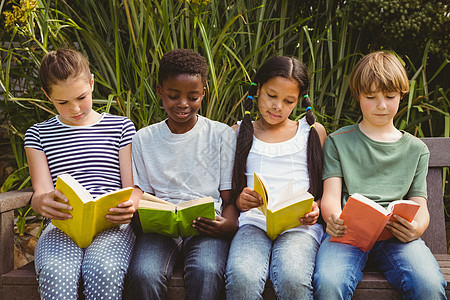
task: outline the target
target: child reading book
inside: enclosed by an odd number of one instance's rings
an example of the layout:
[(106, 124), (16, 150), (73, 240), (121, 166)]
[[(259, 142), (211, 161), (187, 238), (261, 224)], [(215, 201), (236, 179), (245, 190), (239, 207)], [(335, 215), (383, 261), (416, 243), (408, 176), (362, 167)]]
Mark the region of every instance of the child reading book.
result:
[(223, 277), (229, 246), (229, 238), (237, 229), (237, 211), (230, 201), (231, 179), (236, 135), (232, 128), (224, 124), (210, 120), (197, 114), (205, 94), (207, 74), (206, 60), (199, 53), (185, 49), (177, 49), (164, 54), (160, 62), (158, 77), (157, 93), (167, 114), (167, 119), (139, 130), (133, 140), (133, 164), (134, 184), (144, 191), (176, 205), (187, 200), (211, 196), (214, 201), (216, 215), (214, 220), (198, 217), (192, 224), (200, 234), (183, 238), (175, 238), (157, 233), (144, 233), (137, 236), (136, 245), (130, 266), (127, 294), (132, 299), (165, 299), (168, 284), (177, 258), (184, 256), (184, 278), (188, 299), (218, 299), (219, 293), (223, 286)]
[[(426, 201), (426, 178), (428, 167), (429, 152), (425, 144), (406, 132), (397, 130), (394, 126), (393, 119), (398, 110), (400, 101), (409, 90), (409, 84), (405, 69), (393, 53), (383, 52), (374, 52), (362, 58), (355, 67), (350, 78), (350, 90), (362, 114), (362, 121), (357, 124), (344, 127), (329, 136), (324, 147), (324, 190), (321, 205), (322, 216), (327, 223), (326, 233), (318, 252), (314, 280), (315, 299), (350, 299), (357, 285), (362, 279), (363, 271), (369, 256), (384, 274), (386, 278), (405, 299), (445, 299), (445, 282), (435, 258), (420, 238), (430, 222)], [(386, 226), (395, 238), (384, 241), (377, 241), (371, 249), (366, 252), (352, 245), (330, 241), (330, 236), (337, 237), (345, 236), (347, 232), (346, 220), (352, 216), (339, 219), (342, 208), (349, 196), (358, 193), (386, 207), (391, 202), (397, 199), (410, 199), (421, 206), (411, 223), (397, 215), (393, 215), (397, 222), (389, 221)]]
[[(92, 196), (97, 196), (132, 185), (131, 154), (131, 141), (135, 131), (133, 123), (127, 118), (98, 113), (92, 109), (92, 95), (94, 78), (90, 71), (87, 59), (79, 52), (69, 49), (61, 49), (47, 53), (43, 60), (39, 72), (43, 92), (54, 105), (59, 114), (46, 121), (33, 125), (25, 134), (25, 148), (34, 192), (31, 202), (33, 209), (46, 218), (54, 220), (71, 220), (72, 207), (67, 204), (67, 198), (59, 191), (55, 190), (57, 175), (68, 173), (84, 186)], [(110, 208), (111, 214), (104, 216), (109, 222), (123, 224), (118, 227), (106, 230), (97, 235), (88, 247), (80, 248), (70, 237), (50, 223), (46, 225), (38, 241), (35, 251), (35, 266), (41, 299), (77, 299), (79, 282), (83, 282), (86, 299), (102, 298), (106, 292), (113, 299), (121, 299), (123, 282), (130, 259), (135, 237), (129, 224), (138, 204), (139, 193), (137, 189), (130, 199)]]
[[(313, 202), (312, 211), (302, 215), (299, 220), (302, 224), (282, 233), (272, 241), (268, 236), (266, 230), (266, 217), (258, 208), (263, 204), (261, 196), (254, 190), (254, 172), (264, 176), (264, 183), (270, 191), (271, 199), (275, 204), (283, 201), (282, 193), (290, 183), (293, 195), (300, 191), (309, 191), (316, 199), (320, 199), (322, 187), (321, 173), (322, 165), (322, 145), (327, 135), (322, 125), (316, 123), (308, 94), (309, 80), (306, 66), (293, 57), (277, 56), (266, 61), (259, 69), (249, 90), (248, 97), (244, 104), (245, 112), (243, 120), (235, 128), (238, 132), (238, 136), (233, 174), (233, 194), (238, 208), (242, 211), (239, 218), (239, 229), (232, 241), (230, 248), (226, 274), (226, 293), (228, 299), (261, 299), (267, 281), (270, 277), (278, 299), (312, 299), (312, 278), (316, 254), (323, 232), (322, 226), (318, 224), (319, 210), (317, 202)], [(300, 101), (306, 109), (306, 116), (297, 122), (289, 119), (290, 114)], [(258, 96), (259, 119), (252, 123), (250, 117), (254, 100)]]

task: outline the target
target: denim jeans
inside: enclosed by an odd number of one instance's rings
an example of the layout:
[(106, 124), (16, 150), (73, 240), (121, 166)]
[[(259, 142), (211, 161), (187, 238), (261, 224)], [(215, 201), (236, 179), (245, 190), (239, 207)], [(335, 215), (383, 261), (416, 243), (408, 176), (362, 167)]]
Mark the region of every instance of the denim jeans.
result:
[(184, 255), (185, 260), (184, 269), (184, 278), (188, 299), (217, 299), (224, 284), (223, 277), (230, 243), (226, 239), (208, 237), (200, 235), (177, 240), (170, 237), (158, 234), (142, 234), (137, 237), (134, 251), (128, 272), (126, 295), (127, 299), (165, 299), (167, 292), (167, 287), (174, 268), (178, 255)]
[(319, 246), (315, 239), (307, 233), (297, 231), (284, 233), (272, 242), (267, 236), (265, 231), (253, 225), (245, 225), (240, 227), (232, 241), (230, 249), (225, 277), (227, 299), (261, 299), (269, 274), (278, 299), (312, 299), (312, 278), (316, 253)]
[(445, 290), (446, 282), (443, 277), (438, 264), (431, 252), (421, 239), (406, 243), (402, 243), (395, 239), (377, 242), (369, 252), (364, 252), (357, 248), (346, 244), (330, 242), (330, 236), (325, 234), (317, 255), (313, 286), (315, 299), (350, 299), (358, 283), (362, 280), (363, 270), (368, 259), (372, 260), (384, 274), (386, 278), (405, 299), (445, 299)]

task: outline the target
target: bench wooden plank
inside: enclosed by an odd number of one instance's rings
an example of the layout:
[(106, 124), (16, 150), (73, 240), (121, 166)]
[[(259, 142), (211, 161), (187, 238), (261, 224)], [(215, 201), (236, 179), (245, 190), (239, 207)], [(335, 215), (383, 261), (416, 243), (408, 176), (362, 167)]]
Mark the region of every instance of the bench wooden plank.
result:
[[(20, 269), (14, 270), (5, 275), (2, 275), (2, 284), (6, 289), (2, 299), (15, 299), (10, 291), (16, 292), (20, 295), (26, 295), (26, 298), (18, 298), (16, 299), (38, 300), (39, 298), (37, 287), (38, 286), (34, 271), (34, 263), (30, 263)], [(352, 300), (381, 299), (401, 299), (400, 295), (394, 290), (381, 273), (372, 271), (365, 271), (363, 277), (363, 281), (358, 285)], [(184, 284), (182, 276), (182, 270), (176, 269), (170, 281), (167, 299), (173, 300), (180, 299), (184, 299), (185, 293)], [(441, 268), (443, 274), (446, 281), (450, 283), (450, 255), (437, 254), (435, 256)], [(270, 283), (268, 283), (264, 295), (264, 299), (277, 299)], [(447, 286), (446, 291), (447, 296), (450, 300), (450, 286)]]
[(449, 167), (450, 153), (449, 155), (450, 143), (450, 138), (438, 137), (431, 138), (420, 138), (427, 146), (430, 152), (429, 167), (435, 167), (440, 168), (445, 167)]

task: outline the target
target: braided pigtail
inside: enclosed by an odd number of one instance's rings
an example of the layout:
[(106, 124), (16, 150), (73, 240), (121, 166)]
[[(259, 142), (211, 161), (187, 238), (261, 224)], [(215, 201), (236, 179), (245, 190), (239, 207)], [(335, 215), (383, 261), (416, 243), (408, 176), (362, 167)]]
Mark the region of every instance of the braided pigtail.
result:
[(250, 150), (253, 142), (253, 137), (254, 131), (252, 122), (251, 117), (251, 113), (253, 106), (253, 98), (256, 94), (257, 90), (257, 84), (253, 82), (249, 89), (247, 98), (244, 103), (244, 110), (245, 110), (243, 119), (239, 127), (237, 140), (236, 147), (235, 156), (232, 179), (232, 201), (236, 201), (242, 191), (246, 185), (246, 178), (245, 174), (247, 159)]
[(309, 176), (310, 187), (309, 192), (314, 195), (315, 199), (320, 199), (322, 195), (323, 188), (322, 183), (322, 174), (323, 152), (319, 136), (314, 124), (316, 119), (314, 114), (311, 108), (311, 102), (308, 95), (306, 93), (303, 97), (302, 104), (306, 109), (306, 115), (305, 117), (307, 122), (310, 126), (310, 130), (308, 139), (307, 144), (307, 165)]

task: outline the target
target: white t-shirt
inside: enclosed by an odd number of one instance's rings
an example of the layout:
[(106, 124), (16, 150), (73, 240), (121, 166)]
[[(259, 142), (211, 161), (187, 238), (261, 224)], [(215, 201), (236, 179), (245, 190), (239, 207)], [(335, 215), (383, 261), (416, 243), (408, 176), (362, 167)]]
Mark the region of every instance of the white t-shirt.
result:
[[(248, 187), (253, 188), (254, 176), (254, 172), (262, 175), (271, 195), (271, 199), (276, 202), (288, 183), (292, 181), (294, 193), (300, 190), (308, 191), (309, 187), (309, 178), (307, 168), (307, 157), (306, 153), (307, 143), (310, 128), (305, 119), (303, 117), (299, 122), (297, 131), (294, 137), (286, 141), (278, 143), (266, 143), (253, 136), (253, 143), (247, 159), (246, 174)], [(249, 223), (266, 231), (266, 226), (265, 217), (262, 212), (255, 208), (241, 213), (239, 219), (239, 227)], [(323, 233), (322, 225), (316, 224), (309, 226), (305, 225), (290, 229), (287, 231), (303, 231), (312, 235), (320, 245)]]
[(133, 139), (132, 145), (133, 173), (134, 184), (143, 190), (176, 205), (180, 202), (197, 198), (210, 196), (214, 199), (216, 215), (221, 215), (222, 203), (220, 196), (220, 191), (231, 189), (232, 173), (236, 140), (236, 135), (233, 129), (225, 124), (211, 120), (198, 115), (198, 121), (192, 129), (184, 134), (175, 134), (171, 132), (165, 121), (154, 124), (139, 130)]

